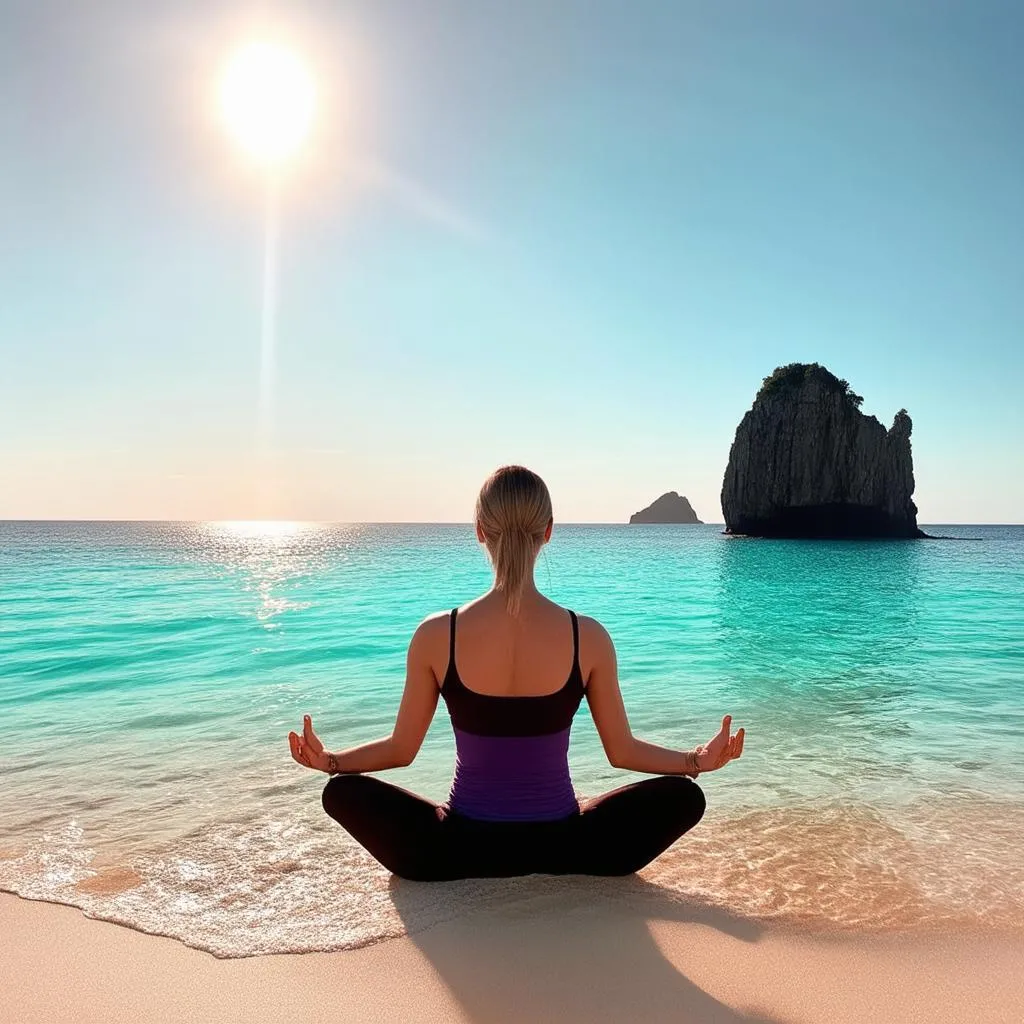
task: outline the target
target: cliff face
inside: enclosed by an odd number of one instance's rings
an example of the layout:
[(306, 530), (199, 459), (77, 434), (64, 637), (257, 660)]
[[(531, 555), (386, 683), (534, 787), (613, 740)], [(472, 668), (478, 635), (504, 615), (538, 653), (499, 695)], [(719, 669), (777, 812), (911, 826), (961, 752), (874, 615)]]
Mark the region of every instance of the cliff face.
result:
[(630, 524), (657, 523), (671, 523), (694, 524), (701, 523), (687, 498), (672, 490), (662, 495), (649, 506), (630, 517)]
[(737, 429), (723, 483), (721, 499), (727, 532), (770, 537), (922, 537), (916, 523), (917, 509), (912, 499), (914, 484), (910, 439), (912, 423), (905, 410), (900, 410), (888, 432), (878, 420), (859, 411), (860, 397), (851, 393), (848, 385), (817, 364), (793, 364), (777, 369), (766, 381)]

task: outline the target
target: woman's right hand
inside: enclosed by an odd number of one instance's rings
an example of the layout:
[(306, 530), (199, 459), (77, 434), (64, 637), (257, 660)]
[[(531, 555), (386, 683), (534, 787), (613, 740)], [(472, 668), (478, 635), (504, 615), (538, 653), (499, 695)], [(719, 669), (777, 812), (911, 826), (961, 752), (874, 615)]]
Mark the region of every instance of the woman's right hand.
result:
[(722, 767), (731, 760), (739, 757), (742, 753), (745, 730), (741, 727), (735, 735), (730, 735), (731, 715), (724, 715), (721, 728), (713, 739), (697, 748), (697, 758), (698, 766), (701, 772), (713, 771)]

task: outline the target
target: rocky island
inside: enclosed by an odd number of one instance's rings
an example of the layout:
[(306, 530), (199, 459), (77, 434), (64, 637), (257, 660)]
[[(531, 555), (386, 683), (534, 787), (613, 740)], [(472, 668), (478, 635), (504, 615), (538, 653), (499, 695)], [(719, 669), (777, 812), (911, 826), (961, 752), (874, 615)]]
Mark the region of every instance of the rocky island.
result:
[(652, 504), (630, 517), (629, 524), (697, 524), (701, 523), (687, 498), (674, 491), (670, 491), (660, 496)]
[(810, 538), (850, 538), (873, 537), (914, 538), (926, 536), (916, 525), (917, 509), (911, 498), (915, 487), (910, 442), (912, 423), (905, 409), (900, 409), (888, 431), (876, 418), (860, 412), (861, 398), (843, 381), (818, 364), (793, 363), (779, 368), (765, 378), (751, 409), (745, 414), (736, 431), (723, 483), (721, 498), (727, 533), (767, 537)]

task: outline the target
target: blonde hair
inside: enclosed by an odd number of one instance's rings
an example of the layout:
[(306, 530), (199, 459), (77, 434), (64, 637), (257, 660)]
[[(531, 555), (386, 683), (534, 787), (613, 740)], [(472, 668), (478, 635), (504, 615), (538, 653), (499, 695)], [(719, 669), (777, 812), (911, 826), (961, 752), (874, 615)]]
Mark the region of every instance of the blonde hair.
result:
[(484, 483), (476, 501), (476, 517), (495, 571), (495, 589), (505, 593), (507, 610), (513, 615), (518, 615), (521, 596), (527, 580), (532, 574), (533, 564), (552, 516), (551, 499), (545, 483), (537, 474), (519, 465), (508, 465), (497, 469)]

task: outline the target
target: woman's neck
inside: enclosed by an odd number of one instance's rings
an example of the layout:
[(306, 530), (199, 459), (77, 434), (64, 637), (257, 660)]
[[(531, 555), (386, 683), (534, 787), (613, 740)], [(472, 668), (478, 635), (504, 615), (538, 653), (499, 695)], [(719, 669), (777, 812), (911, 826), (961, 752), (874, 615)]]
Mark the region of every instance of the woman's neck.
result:
[[(524, 581), (520, 597), (520, 607), (527, 606), (535, 606), (547, 600), (537, 587), (532, 575)], [(492, 582), (492, 588), (483, 596), (487, 599), (504, 604), (506, 599), (504, 591), (499, 590)]]

